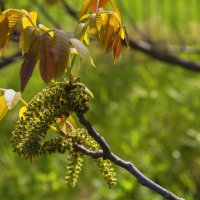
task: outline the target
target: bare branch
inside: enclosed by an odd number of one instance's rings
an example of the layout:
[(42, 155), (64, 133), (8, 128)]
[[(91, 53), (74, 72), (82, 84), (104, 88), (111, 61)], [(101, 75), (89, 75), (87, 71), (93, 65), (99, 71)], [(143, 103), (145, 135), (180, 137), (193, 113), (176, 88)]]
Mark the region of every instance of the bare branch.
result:
[[(86, 128), (90, 136), (94, 138), (97, 143), (99, 144), (103, 151), (103, 153), (102, 157), (111, 161), (115, 164), (125, 169), (130, 173), (137, 179), (139, 183), (146, 187), (147, 187), (164, 197), (169, 200), (184, 200), (181, 198), (176, 196), (176, 195), (157, 184), (148, 178), (137, 169), (132, 163), (128, 162), (125, 161), (118, 157), (113, 153), (111, 151), (109, 146), (103, 137), (95, 130), (91, 124), (83, 115), (77, 115), (81, 124), (83, 124)], [(89, 154), (91, 153), (81, 149), (81, 151), (87, 153), (87, 155), (91, 155)], [(94, 155), (98, 155), (100, 154), (96, 154)], [(93, 154), (93, 153), (91, 154), (92, 156)]]
[(142, 41), (140, 41), (138, 42), (131, 39), (130, 40), (130, 46), (132, 49), (140, 51), (152, 57), (161, 61), (175, 65), (177, 65), (183, 68), (194, 71), (200, 71), (200, 63), (189, 60), (176, 56), (173, 55), (168, 52), (159, 50), (153, 45), (149, 43)]
[(47, 20), (49, 20), (49, 23), (50, 21), (52, 25), (57, 28), (60, 28), (60, 26), (57, 22), (57, 21), (54, 20), (49, 14), (46, 10), (44, 6), (39, 3), (35, 0), (32, 0), (32, 3), (37, 7)]
[(76, 21), (78, 18), (78, 14), (65, 0), (61, 0), (61, 2), (67, 13), (70, 14)]
[(93, 158), (96, 159), (100, 157), (103, 157), (104, 155), (103, 151), (101, 150), (100, 150), (96, 152), (91, 151), (87, 149), (83, 146), (82, 145), (74, 144), (74, 146), (75, 150), (80, 152)]
[(18, 52), (16, 53), (11, 56), (7, 58), (1, 58), (0, 63), (0, 69), (3, 68), (8, 65), (12, 63), (21, 59), (22, 59), (21, 52)]
[(0, 0), (0, 7), (1, 11), (4, 11), (5, 10), (4, 1), (2, 0)]

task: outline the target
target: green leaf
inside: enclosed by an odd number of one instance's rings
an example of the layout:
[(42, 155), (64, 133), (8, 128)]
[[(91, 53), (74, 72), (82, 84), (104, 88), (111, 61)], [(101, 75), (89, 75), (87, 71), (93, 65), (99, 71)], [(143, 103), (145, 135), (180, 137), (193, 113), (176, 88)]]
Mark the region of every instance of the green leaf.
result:
[(87, 27), (85, 23), (79, 23), (76, 28), (74, 32), (74, 37), (76, 38), (80, 38), (78, 39), (82, 40), (85, 33)]
[(72, 44), (76, 49), (79, 54), (83, 60), (87, 62), (93, 64), (91, 65), (95, 66), (91, 57), (89, 51), (85, 45), (79, 40), (75, 38), (71, 38), (69, 39)]

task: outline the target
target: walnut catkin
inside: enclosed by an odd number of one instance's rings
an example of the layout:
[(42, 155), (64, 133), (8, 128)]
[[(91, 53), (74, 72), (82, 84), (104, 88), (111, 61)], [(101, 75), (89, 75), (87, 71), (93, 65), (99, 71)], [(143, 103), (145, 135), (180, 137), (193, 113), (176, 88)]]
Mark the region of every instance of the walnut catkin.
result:
[(24, 114), (18, 121), (13, 132), (11, 136), (11, 142), (14, 149), (17, 153), (23, 157), (27, 158), (37, 156), (47, 151), (48, 150), (52, 152), (52, 153), (56, 151), (60, 152), (64, 151), (65, 147), (60, 147), (59, 144), (62, 145), (60, 139), (47, 141), (43, 141), (50, 127), (55, 121), (55, 119), (65, 115), (67, 117), (73, 112), (80, 114), (86, 112), (89, 108), (88, 104), (89, 100), (89, 95), (86, 90), (84, 86), (78, 83), (57, 83), (44, 89), (40, 92), (30, 101)]

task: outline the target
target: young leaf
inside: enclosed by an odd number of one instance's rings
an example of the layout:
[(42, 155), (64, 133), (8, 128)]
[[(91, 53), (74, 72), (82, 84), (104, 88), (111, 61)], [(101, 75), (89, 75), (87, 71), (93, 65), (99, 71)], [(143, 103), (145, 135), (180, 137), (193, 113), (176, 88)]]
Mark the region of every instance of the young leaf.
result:
[(30, 45), (34, 38), (35, 30), (33, 27), (28, 27), (26, 28), (22, 31), (20, 35), (20, 39), (19, 46), (22, 52), (22, 56), (23, 55), (28, 52), (28, 51), (30, 47)]
[(94, 67), (94, 64), (90, 55), (89, 51), (85, 45), (79, 40), (74, 38), (71, 38), (69, 39), (73, 46), (74, 46), (81, 57), (81, 58), (87, 62), (92, 64)]
[[(27, 17), (23, 17), (22, 20), (22, 25), (23, 29), (28, 28), (26, 27), (31, 27), (36, 26), (37, 20), (37, 13), (35, 12), (29, 12), (29, 14), (26, 10), (25, 12), (28, 17), (29, 15), (29, 19)], [(30, 18), (32, 22), (31, 24), (30, 20), (29, 20)]]
[(97, 12), (99, 8), (105, 8), (109, 0), (91, 0), (89, 7), (92, 13)]
[(21, 83), (21, 91), (23, 92), (24, 89), (26, 85), (32, 74), (34, 68), (38, 60), (39, 56), (39, 52), (41, 41), (41, 37), (36, 35), (32, 42), (30, 46), (29, 50), (25, 57), (25, 59), (23, 63), (20, 71)]
[(99, 7), (100, 8), (105, 8), (108, 3), (109, 0), (100, 0)]
[(77, 126), (75, 120), (72, 115), (69, 115), (68, 119), (67, 117), (67, 122), (71, 124), (70, 125), (74, 128), (72, 129), (77, 129)]
[(0, 29), (1, 33), (0, 42), (0, 57), (1, 55), (2, 49), (3, 49), (6, 43), (9, 30), (9, 22), (7, 16), (5, 14), (1, 14), (3, 15), (0, 15)]
[(7, 41), (10, 39), (13, 33), (15, 28), (17, 25), (21, 20), (23, 16), (22, 17), (22, 13), (15, 12), (12, 10), (11, 10), (6, 14), (8, 15), (9, 25), (9, 32), (7, 37)]
[(9, 110), (10, 110), (17, 104), (21, 97), (21, 93), (19, 92), (17, 92), (11, 89), (9, 89), (5, 90), (5, 93), (4, 93), (6, 104)]
[(130, 47), (128, 35), (126, 27), (123, 26), (122, 28), (124, 33), (124, 37), (123, 39), (121, 35), (121, 37), (124, 41), (125, 38), (127, 48), (129, 48)]
[[(6, 10), (0, 15), (0, 29), (1, 33), (0, 44), (0, 56), (2, 51), (6, 43), (11, 37), (14, 31), (14, 30), (21, 20), (25, 21), (22, 29), (25, 28), (30, 25), (35, 27), (37, 14), (34, 12), (29, 13), (25, 10), (10, 9)], [(30, 22), (27, 18), (28, 16), (31, 21), (32, 21), (32, 25)]]
[(86, 24), (84, 23), (79, 23), (76, 28), (74, 32), (74, 37), (79, 39), (82, 40), (84, 36), (85, 32), (87, 28)]
[(63, 74), (67, 65), (69, 57), (70, 47), (70, 43), (67, 35), (65, 31), (61, 30), (56, 30), (54, 31), (53, 42), (52, 40), (53, 44), (52, 50), (53, 52), (55, 57), (55, 61), (54, 76), (56, 78)]
[(84, 14), (85, 15), (90, 5), (91, 0), (84, 0), (84, 1), (80, 10), (79, 17), (80, 20)]
[(7, 108), (5, 97), (4, 96), (0, 96), (0, 120), (2, 120), (4, 116), (5, 116), (8, 111), (8, 106)]
[[(86, 14), (88, 9), (90, 9), (92, 13), (94, 13), (98, 12), (98, 9), (101, 8), (105, 8), (109, 0), (85, 0), (83, 3), (83, 4), (80, 11), (79, 18), (80, 19)], [(111, 5), (112, 4), (116, 7), (114, 3), (112, 1)]]
[(117, 7), (113, 1), (114, 0), (109, 0), (110, 3), (113, 8), (120, 23), (121, 23), (121, 16), (120, 12)]
[(114, 59), (114, 65), (116, 63), (118, 59), (122, 49), (122, 44), (121, 39), (119, 36), (115, 38), (113, 49)]
[(47, 83), (51, 81), (54, 78), (55, 74), (55, 67), (60, 67), (55, 65), (55, 61), (54, 54), (52, 48), (52, 37), (48, 34), (43, 34), (41, 37), (40, 54), (40, 58), (39, 56), (40, 62), (40, 73), (43, 80)]
[(98, 9), (98, 0), (91, 0), (89, 6), (90, 9), (92, 13), (96, 12)]

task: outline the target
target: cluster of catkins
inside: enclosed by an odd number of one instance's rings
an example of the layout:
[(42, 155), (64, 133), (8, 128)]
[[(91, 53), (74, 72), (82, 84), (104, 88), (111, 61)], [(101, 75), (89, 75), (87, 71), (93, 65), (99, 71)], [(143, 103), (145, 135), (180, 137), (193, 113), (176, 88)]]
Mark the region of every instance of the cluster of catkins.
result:
[[(64, 82), (62, 83), (56, 83), (49, 86), (37, 94), (29, 103), (25, 111), (16, 124), (15, 128), (11, 136), (11, 141), (14, 151), (18, 153), (22, 157), (31, 159), (38, 156), (46, 154), (69, 152), (68, 158), (67, 173), (65, 178), (68, 186), (74, 187), (77, 181), (77, 179), (82, 167), (83, 158), (83, 154), (75, 150), (75, 144), (81, 145), (89, 150), (98, 151), (100, 146), (90, 137), (85, 129), (80, 129), (70, 130), (67, 132), (63, 132), (59, 130), (61, 134), (55, 138), (48, 138), (47, 134), (51, 126), (55, 123), (57, 119), (63, 117), (67, 118), (71, 113), (82, 114), (86, 112), (89, 108), (89, 102), (90, 96), (83, 84), (79, 83), (72, 83)], [(116, 185), (116, 175), (109, 161), (98, 157), (97, 162), (102, 174), (110, 187)]]

